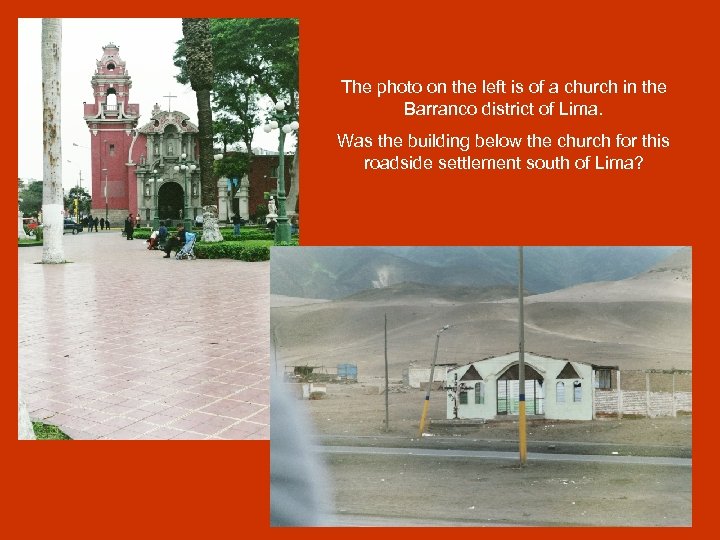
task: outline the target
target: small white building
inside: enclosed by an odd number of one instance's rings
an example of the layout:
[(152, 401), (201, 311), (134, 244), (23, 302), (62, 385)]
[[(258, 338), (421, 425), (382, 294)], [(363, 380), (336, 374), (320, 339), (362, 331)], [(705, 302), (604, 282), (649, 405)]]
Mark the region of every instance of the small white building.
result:
[[(447, 419), (495, 419), (519, 414), (519, 352), (514, 352), (506, 355), (482, 359), (447, 371), (446, 383), (447, 393)], [(537, 415), (549, 419), (578, 420), (591, 420), (593, 416), (593, 367), (589, 364), (535, 354), (526, 352), (524, 356), (525, 364), (525, 398), (527, 415)]]
[[(430, 378), (431, 366), (426, 367), (410, 367), (403, 373), (404, 383), (413, 388), (426, 388)], [(458, 366), (455, 362), (451, 364), (436, 364), (433, 374), (433, 388), (441, 388), (447, 379), (447, 374), (449, 370)]]

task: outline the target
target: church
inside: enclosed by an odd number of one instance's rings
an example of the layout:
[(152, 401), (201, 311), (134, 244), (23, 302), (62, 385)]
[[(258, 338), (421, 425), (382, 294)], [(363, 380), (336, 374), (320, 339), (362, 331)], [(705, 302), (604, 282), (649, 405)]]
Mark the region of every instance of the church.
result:
[[(150, 120), (145, 123), (140, 123), (140, 106), (130, 102), (131, 79), (125, 61), (120, 58), (118, 45), (111, 43), (104, 46), (102, 56), (96, 63), (96, 69), (91, 79), (94, 101), (84, 103), (84, 119), (90, 131), (92, 191), (92, 214), (99, 217), (103, 216), (116, 226), (123, 223), (128, 214), (140, 215), (140, 224), (151, 224), (157, 219), (178, 222), (186, 218), (194, 220), (201, 213), (198, 128), (185, 113), (177, 111), (164, 111), (155, 103)], [(277, 189), (276, 170), (278, 159), (275, 155), (255, 155), (249, 175), (234, 182), (240, 187), (231, 201), (228, 178), (217, 178), (217, 202), (220, 222), (227, 221), (235, 211), (246, 219), (252, 218), (259, 207), (265, 203), (264, 195)], [(286, 156), (285, 190), (289, 189), (293, 155)]]

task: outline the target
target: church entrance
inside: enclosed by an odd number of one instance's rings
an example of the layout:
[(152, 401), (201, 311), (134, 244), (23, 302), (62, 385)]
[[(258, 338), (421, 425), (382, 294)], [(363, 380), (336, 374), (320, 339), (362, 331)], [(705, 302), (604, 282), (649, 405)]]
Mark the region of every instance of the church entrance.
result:
[[(507, 368), (503, 374), (497, 379), (497, 415), (519, 415), (519, 365), (515, 363)], [(544, 414), (543, 376), (530, 365), (525, 363), (525, 391), (526, 413), (530, 415), (540, 415)]]
[(175, 220), (182, 219), (183, 199), (183, 189), (178, 183), (170, 181), (165, 183), (158, 189), (159, 217), (162, 220), (171, 219)]

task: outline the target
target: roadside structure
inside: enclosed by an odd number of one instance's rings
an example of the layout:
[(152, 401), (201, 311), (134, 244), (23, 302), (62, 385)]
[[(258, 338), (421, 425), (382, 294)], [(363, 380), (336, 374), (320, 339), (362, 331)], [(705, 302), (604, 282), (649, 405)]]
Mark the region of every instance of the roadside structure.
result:
[[(519, 414), (519, 352), (513, 352), (505, 355), (482, 359), (447, 371), (447, 419), (495, 419)], [(547, 419), (578, 420), (591, 420), (593, 416), (593, 366), (586, 363), (525, 352), (525, 396), (528, 415), (541, 416)]]

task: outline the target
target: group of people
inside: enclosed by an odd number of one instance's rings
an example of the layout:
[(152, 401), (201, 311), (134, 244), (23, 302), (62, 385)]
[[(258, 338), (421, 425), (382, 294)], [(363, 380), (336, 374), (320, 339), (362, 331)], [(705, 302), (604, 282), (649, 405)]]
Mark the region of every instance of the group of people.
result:
[[(295, 215), (289, 218), (288, 222), (290, 229), (291, 234), (294, 235), (298, 234), (299, 230), (299, 224), (298, 217)], [(272, 232), (274, 232), (277, 225), (277, 221), (275, 218), (271, 218), (266, 224), (266, 228)]]
[(85, 229), (89, 232), (93, 231), (98, 232), (98, 226), (100, 226), (100, 230), (110, 229), (110, 222), (104, 218), (99, 219), (90, 214), (82, 218), (81, 223), (84, 229)]
[(171, 251), (178, 251), (186, 242), (186, 232), (183, 224), (179, 224), (176, 234), (172, 236), (168, 236), (168, 229), (165, 223), (161, 221), (158, 229), (152, 232), (148, 241), (148, 250), (161, 249), (163, 250), (165, 254), (163, 258), (170, 258)]

